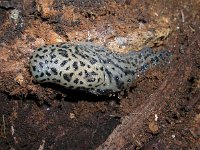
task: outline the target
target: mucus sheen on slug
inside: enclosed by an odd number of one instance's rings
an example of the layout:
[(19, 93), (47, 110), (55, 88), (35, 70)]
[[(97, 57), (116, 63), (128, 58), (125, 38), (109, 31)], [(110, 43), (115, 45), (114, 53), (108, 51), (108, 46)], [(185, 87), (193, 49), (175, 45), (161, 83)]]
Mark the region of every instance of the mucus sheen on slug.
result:
[(151, 48), (145, 48), (138, 52), (131, 52), (127, 54), (122, 54), (116, 53), (109, 51), (106, 47), (100, 46), (94, 44), (89, 42), (83, 43), (62, 43), (39, 47), (33, 54), (30, 60), (30, 69), (33, 76), (36, 81), (41, 83), (44, 82), (55, 83), (65, 87), (69, 89), (82, 90), (93, 94), (100, 95), (106, 95), (106, 94), (118, 92), (125, 89), (130, 86), (138, 74), (142, 73), (150, 67), (155, 65), (161, 62), (166, 60), (170, 55), (168, 51), (153, 52)]

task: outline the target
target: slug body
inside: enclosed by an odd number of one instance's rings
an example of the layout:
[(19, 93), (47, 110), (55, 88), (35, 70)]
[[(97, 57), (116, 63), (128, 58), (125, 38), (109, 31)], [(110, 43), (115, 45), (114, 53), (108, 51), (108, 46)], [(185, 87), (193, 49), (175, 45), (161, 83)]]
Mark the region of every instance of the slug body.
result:
[(36, 50), (30, 60), (30, 69), (32, 74), (37, 82), (49, 82), (58, 84), (70, 89), (82, 90), (88, 92), (98, 95), (103, 95), (111, 93), (118, 92), (129, 87), (137, 75), (144, 71), (151, 66), (157, 64), (160, 60), (164, 60), (167, 55), (167, 52), (154, 52), (149, 48), (145, 48), (139, 52), (131, 52), (127, 54), (121, 54), (112, 52), (102, 46), (95, 45), (89, 42), (84, 43), (61, 43), (42, 47)]

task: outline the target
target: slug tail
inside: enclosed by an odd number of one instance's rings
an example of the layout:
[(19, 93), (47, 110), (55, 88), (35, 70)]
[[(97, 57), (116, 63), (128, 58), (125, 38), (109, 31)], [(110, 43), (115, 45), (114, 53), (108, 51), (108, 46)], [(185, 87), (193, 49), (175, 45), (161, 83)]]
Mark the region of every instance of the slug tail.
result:
[(135, 54), (129, 54), (132, 55), (131, 58), (134, 66), (135, 65), (136, 65), (138, 70), (139, 74), (142, 73), (143, 73), (148, 69), (153, 67), (159, 64), (165, 64), (169, 63), (172, 55), (169, 51), (165, 50), (158, 51), (154, 52), (151, 48), (145, 48), (140, 51), (138, 52), (132, 52)]

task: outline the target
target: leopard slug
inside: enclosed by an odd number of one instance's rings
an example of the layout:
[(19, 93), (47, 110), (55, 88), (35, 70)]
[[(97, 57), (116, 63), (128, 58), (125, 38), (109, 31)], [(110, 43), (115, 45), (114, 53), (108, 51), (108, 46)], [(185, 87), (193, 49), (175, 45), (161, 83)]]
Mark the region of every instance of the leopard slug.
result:
[(145, 48), (138, 52), (133, 51), (126, 54), (116, 53), (112, 52), (103, 46), (96, 45), (90, 42), (80, 43), (72, 43), (62, 43), (50, 45), (46, 45), (39, 48), (34, 52), (30, 59), (30, 70), (35, 80), (40, 83), (47, 82), (51, 83), (55, 83), (65, 87), (69, 89), (80, 90), (94, 94), (99, 95), (104, 95), (112, 93), (118, 92), (125, 89), (130, 86), (133, 81), (138, 75), (146, 70), (150, 67), (155, 65), (161, 61), (165, 60), (169, 56), (169, 52), (165, 51), (153, 52), (151, 48)]

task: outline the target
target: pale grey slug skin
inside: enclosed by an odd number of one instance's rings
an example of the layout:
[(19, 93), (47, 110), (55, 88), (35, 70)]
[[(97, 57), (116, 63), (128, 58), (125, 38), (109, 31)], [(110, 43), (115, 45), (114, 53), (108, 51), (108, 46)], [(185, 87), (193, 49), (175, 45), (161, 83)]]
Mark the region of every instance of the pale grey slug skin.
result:
[(163, 61), (170, 54), (166, 51), (154, 52), (149, 48), (145, 48), (139, 52), (131, 52), (127, 54), (121, 54), (112, 52), (103, 46), (99, 46), (89, 42), (83, 43), (62, 43), (39, 47), (33, 54), (30, 60), (30, 69), (33, 76), (36, 81), (41, 83), (44, 82), (55, 83), (65, 87), (69, 89), (81, 90), (92, 93), (98, 95), (103, 95), (111, 93), (118, 92), (125, 89), (130, 86), (133, 81), (137, 75), (144, 71), (151, 66), (156, 65), (159, 61)]

